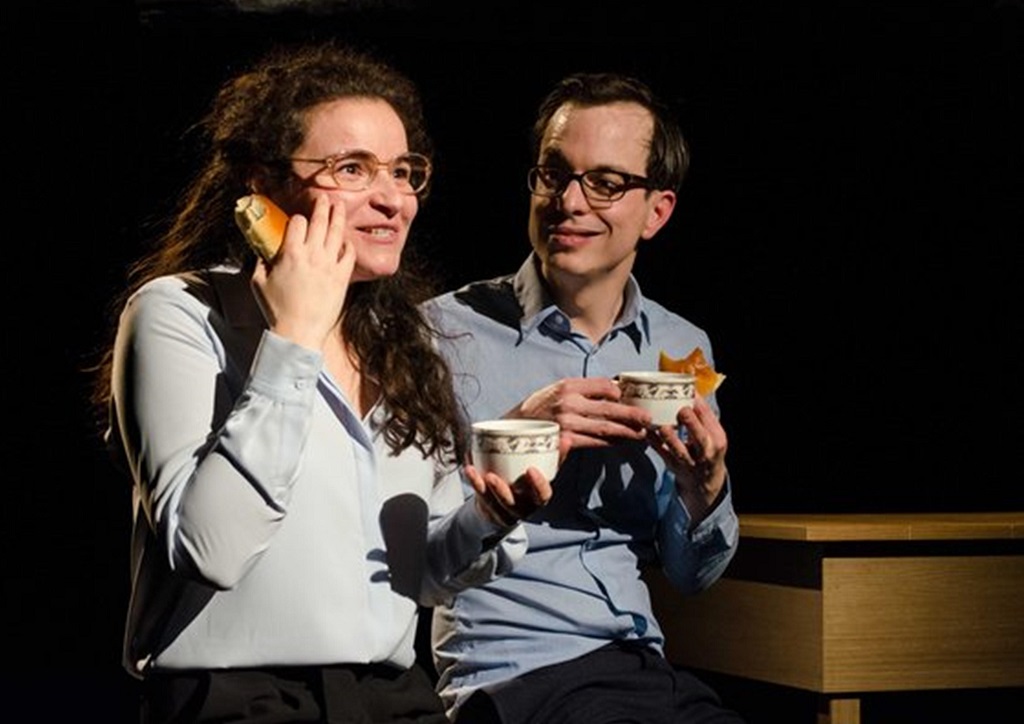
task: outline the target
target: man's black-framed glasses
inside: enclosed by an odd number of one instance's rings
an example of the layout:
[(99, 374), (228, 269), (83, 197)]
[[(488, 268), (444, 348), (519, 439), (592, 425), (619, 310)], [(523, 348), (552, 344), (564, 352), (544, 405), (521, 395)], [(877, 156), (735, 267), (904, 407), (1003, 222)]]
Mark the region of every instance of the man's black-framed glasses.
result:
[(573, 173), (563, 168), (552, 166), (537, 165), (529, 169), (527, 180), (528, 187), (534, 195), (545, 197), (560, 197), (572, 181), (578, 181), (588, 202), (594, 207), (606, 207), (622, 198), (628, 191), (638, 188), (648, 189), (652, 187), (648, 178), (614, 170), (592, 170), (579, 173)]
[(418, 194), (428, 186), (432, 171), (431, 161), (424, 155), (416, 153), (407, 153), (397, 157), (388, 162), (382, 162), (373, 152), (362, 150), (353, 150), (332, 155), (322, 159), (302, 158), (290, 158), (291, 161), (320, 164), (321, 168), (311, 179), (320, 187), (352, 191), (363, 191), (371, 186), (382, 168), (386, 168), (392, 181), (401, 194)]

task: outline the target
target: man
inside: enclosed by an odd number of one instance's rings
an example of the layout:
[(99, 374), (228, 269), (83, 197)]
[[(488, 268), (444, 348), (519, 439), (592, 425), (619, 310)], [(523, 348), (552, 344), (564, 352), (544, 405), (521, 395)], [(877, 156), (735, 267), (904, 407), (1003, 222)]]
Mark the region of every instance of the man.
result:
[[(702, 590), (718, 579), (734, 553), (739, 533), (724, 466), (727, 441), (713, 396), (678, 412), (678, 427), (650, 428), (650, 414), (622, 403), (614, 377), (624, 370), (657, 369), (660, 352), (680, 358), (699, 346), (711, 361), (710, 340), (702, 330), (642, 295), (631, 273), (639, 244), (653, 237), (669, 221), (689, 158), (678, 126), (643, 84), (624, 76), (575, 75), (560, 82), (542, 103), (535, 128), (538, 160), (527, 176), (532, 195), (528, 228), (533, 251), (517, 274), (471, 285), (428, 302), (426, 311), (448, 336), (441, 348), (453, 369), (458, 396), (471, 420), (505, 417), (556, 419), (572, 446), (553, 483), (554, 495), (546, 508), (508, 510), (512, 520), (525, 516), (530, 551), (512, 574), (435, 609), (434, 646), (441, 694), (457, 722), (519, 724), (630, 722), (740, 722), (701, 681), (674, 669), (662, 658), (663, 637), (639, 572), (655, 562), (684, 594)], [(678, 263), (682, 283), (688, 270)]]

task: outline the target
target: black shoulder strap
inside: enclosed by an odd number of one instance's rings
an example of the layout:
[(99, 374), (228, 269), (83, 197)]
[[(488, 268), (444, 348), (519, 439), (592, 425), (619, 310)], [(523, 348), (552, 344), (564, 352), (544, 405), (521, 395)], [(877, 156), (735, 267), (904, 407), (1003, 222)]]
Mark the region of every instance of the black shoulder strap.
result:
[(519, 330), (523, 311), (515, 295), (512, 283), (513, 277), (510, 275), (489, 280), (472, 283), (455, 292), (454, 296), (457, 301), (471, 308), (476, 312), (512, 329)]

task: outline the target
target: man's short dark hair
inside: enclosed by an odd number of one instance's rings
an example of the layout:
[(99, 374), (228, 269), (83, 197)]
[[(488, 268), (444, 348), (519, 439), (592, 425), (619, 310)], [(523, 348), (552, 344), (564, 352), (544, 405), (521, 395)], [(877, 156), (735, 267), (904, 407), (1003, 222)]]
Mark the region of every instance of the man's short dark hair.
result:
[(557, 83), (540, 105), (533, 132), (535, 158), (551, 118), (565, 104), (586, 108), (622, 102), (636, 103), (649, 111), (653, 119), (653, 130), (646, 168), (646, 175), (657, 189), (678, 191), (686, 174), (690, 159), (689, 150), (680, 128), (673, 115), (646, 84), (634, 78), (614, 73), (579, 73), (568, 76)]

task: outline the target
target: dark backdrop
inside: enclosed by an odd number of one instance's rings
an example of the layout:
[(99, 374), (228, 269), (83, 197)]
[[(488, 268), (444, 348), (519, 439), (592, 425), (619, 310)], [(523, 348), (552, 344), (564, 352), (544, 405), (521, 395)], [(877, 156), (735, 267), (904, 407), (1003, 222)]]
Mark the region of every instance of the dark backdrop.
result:
[(24, 50), (8, 59), (14, 166), (7, 169), (14, 186), (6, 285), (11, 329), (5, 397), (16, 405), (8, 436), (8, 499), (6, 603), (11, 642), (6, 685), (42, 692), (46, 702), (111, 718), (128, 717), (131, 686), (118, 667), (120, 632), (127, 598), (128, 486), (109, 468), (92, 426), (85, 369), (106, 340), (107, 304), (193, 166), (194, 138), (187, 132), (221, 81), (276, 42), (337, 36), (389, 58), (421, 86), (437, 151), (438, 180), (413, 233), (449, 286), (514, 270), (526, 254), (528, 132), (536, 103), (554, 80), (571, 71), (613, 69), (641, 75), (677, 108), (693, 150), (693, 167), (669, 227), (642, 248), (636, 271), (647, 293), (710, 331), (718, 368), (729, 376), (719, 396), (731, 444), (729, 457), (738, 511), (869, 511), (1021, 509), (1017, 463), (1022, 430), (1020, 281), (1022, 122), (1022, 4), (1001, 0), (946, 5), (833, 2), (790, 12), (739, 3), (477, 3), (470, 11), (441, 10), (410, 1), (306, 3), (302, 12), (244, 12), (216, 3), (147, 2), (12, 15)]

